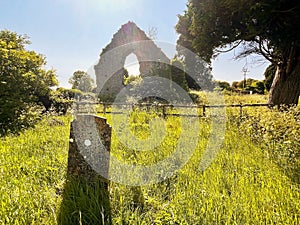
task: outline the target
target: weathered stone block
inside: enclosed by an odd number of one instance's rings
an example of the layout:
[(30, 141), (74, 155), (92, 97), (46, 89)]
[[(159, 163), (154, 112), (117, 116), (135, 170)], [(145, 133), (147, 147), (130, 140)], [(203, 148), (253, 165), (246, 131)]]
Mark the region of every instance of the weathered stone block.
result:
[(75, 120), (71, 123), (70, 138), (69, 150), (68, 163), (68, 175), (73, 176), (79, 176), (84, 178), (90, 181), (97, 179), (107, 182), (108, 175), (109, 169), (109, 156), (111, 137), (111, 127), (107, 123), (106, 119), (104, 118), (93, 115), (77, 115)]

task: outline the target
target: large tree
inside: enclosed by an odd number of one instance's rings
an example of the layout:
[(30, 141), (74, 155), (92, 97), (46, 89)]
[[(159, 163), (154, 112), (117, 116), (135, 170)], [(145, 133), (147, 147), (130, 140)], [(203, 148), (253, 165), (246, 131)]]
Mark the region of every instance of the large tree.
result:
[(72, 84), (72, 89), (77, 89), (84, 92), (91, 92), (94, 86), (94, 81), (89, 74), (83, 71), (78, 70), (74, 72), (72, 77), (69, 79), (69, 83)]
[(193, 54), (195, 51), (193, 47), (192, 40), (193, 42), (194, 37), (189, 31), (191, 25), (192, 19), (192, 11), (186, 11), (184, 16), (179, 16), (179, 21), (176, 27), (177, 31), (180, 35), (177, 46), (178, 57), (182, 58), (185, 64), (187, 73), (186, 76), (187, 82), (190, 89), (198, 90), (202, 89), (203, 90), (212, 90), (214, 85), (212, 81), (213, 77), (212, 78), (211, 68), (209, 64), (210, 60), (206, 60), (207, 62), (204, 61), (203, 58), (198, 55)]
[(36, 115), (36, 111), (31, 110), (34, 105), (39, 102), (44, 103), (43, 101), (44, 97), (49, 97), (51, 91), (50, 87), (54, 86), (58, 84), (54, 70), (45, 70), (44, 67), (46, 63), (45, 57), (32, 51), (28, 51), (25, 46), (31, 43), (26, 36), (19, 35), (13, 32), (5, 30), (0, 32), (0, 134), (6, 133), (9, 131), (16, 132), (32, 123), (32, 113)]
[(225, 49), (228, 51), (239, 46), (243, 49), (240, 53), (238, 57), (243, 57), (252, 54), (260, 54), (276, 66), (276, 74), (271, 87), (269, 98), (269, 103), (277, 105), (284, 104), (297, 104), (300, 93), (300, 2), (291, 0), (189, 0), (185, 13), (179, 17), (179, 21), (176, 27), (177, 32), (180, 34), (178, 44), (196, 52), (199, 56), (208, 62)]

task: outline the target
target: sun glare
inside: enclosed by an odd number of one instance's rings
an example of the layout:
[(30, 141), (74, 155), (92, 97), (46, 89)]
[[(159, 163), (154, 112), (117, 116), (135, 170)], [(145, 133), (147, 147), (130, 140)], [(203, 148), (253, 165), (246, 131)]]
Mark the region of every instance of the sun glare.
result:
[(66, 4), (73, 6), (78, 11), (80, 11), (85, 10), (91, 8), (98, 11), (105, 13), (115, 13), (120, 11), (125, 10), (131, 9), (135, 5), (139, 3), (137, 0), (132, 0), (128, 1), (124, 0), (84, 0), (86, 1), (78, 0), (64, 0)]
[(98, 7), (101, 7), (101, 9), (112, 11), (117, 11), (131, 8), (131, 7), (137, 3), (137, 1), (135, 0), (129, 0), (131, 1), (125, 0), (90, 0), (94, 2), (93, 3), (97, 4)]

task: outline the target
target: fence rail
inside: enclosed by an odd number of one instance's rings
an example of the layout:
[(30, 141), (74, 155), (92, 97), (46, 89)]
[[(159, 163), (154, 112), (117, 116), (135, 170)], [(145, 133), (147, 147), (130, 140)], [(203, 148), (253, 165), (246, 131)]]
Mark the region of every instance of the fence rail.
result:
[[(82, 113), (92, 112), (93, 111), (90, 107), (98, 106), (102, 106), (102, 111), (97, 111), (97, 113), (110, 114), (122, 114), (122, 112), (118, 111), (108, 111), (108, 109), (112, 106), (120, 106), (131, 107), (132, 109), (136, 108), (151, 107), (158, 109), (157, 108), (161, 109), (161, 111), (164, 117), (167, 116), (182, 116), (197, 117), (201, 117), (206, 116), (206, 109), (213, 108), (239, 108), (240, 110), (240, 117), (242, 117), (243, 113), (243, 108), (248, 107), (273, 107), (273, 104), (257, 103), (249, 104), (251, 103), (241, 104), (243, 103), (237, 104), (228, 104), (212, 105), (198, 104), (200, 105), (195, 104), (191, 105), (173, 104), (163, 104), (157, 103), (159, 104), (147, 103), (121, 103), (89, 102), (77, 102), (76, 104), (76, 108), (77, 112)], [(199, 114), (195, 115), (184, 114), (172, 113), (167, 113), (167, 112), (168, 107), (170, 109), (175, 108), (198, 109), (202, 109), (202, 115)]]

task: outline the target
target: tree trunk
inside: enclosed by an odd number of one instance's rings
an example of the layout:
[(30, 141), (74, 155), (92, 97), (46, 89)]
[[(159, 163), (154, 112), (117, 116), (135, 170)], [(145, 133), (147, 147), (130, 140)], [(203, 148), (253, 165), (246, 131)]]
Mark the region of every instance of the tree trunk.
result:
[(277, 65), (277, 70), (270, 90), (268, 103), (272, 105), (297, 105), (299, 100), (300, 90), (300, 58), (299, 49), (297, 49), (297, 54), (290, 54), (287, 61), (284, 63)]

